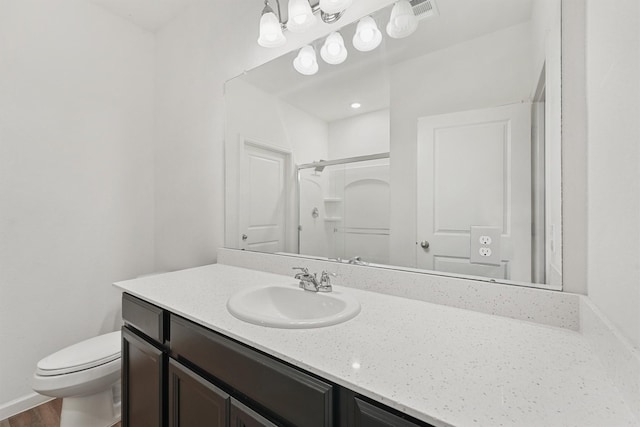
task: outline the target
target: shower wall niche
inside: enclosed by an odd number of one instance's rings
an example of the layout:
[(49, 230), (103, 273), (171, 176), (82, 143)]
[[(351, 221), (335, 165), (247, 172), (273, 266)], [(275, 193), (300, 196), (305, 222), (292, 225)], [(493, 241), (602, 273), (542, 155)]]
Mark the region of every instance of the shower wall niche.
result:
[(390, 161), (388, 153), (379, 155), (335, 160), (304, 165), (299, 168), (298, 180), (299, 186), (299, 253), (309, 255), (348, 260), (360, 256), (365, 262), (385, 264), (389, 263), (390, 233), (390, 188), (389, 177)]

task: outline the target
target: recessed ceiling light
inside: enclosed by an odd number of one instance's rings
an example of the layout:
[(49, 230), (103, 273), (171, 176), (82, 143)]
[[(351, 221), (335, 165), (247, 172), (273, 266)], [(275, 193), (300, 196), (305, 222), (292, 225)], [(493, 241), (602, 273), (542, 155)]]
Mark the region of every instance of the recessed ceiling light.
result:
[(355, 109), (359, 109), (361, 106), (361, 104), (357, 102), (355, 102), (351, 104), (351, 108)]

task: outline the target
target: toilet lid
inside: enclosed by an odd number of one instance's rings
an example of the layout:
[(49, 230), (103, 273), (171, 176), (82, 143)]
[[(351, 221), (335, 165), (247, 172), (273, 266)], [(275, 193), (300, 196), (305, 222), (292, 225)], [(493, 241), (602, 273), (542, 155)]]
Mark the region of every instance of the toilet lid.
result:
[(61, 375), (88, 369), (100, 365), (119, 359), (121, 354), (121, 332), (117, 331), (89, 339), (63, 349), (45, 358), (38, 362), (36, 373), (43, 376)]

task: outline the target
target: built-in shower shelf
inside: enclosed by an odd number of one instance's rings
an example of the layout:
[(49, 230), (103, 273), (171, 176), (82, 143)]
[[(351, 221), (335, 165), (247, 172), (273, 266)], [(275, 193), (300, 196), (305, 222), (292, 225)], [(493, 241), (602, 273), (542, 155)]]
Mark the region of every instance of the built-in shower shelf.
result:
[(326, 222), (338, 222), (342, 221), (342, 218), (340, 217), (327, 217), (323, 220)]
[(328, 197), (330, 198), (324, 198), (324, 202), (327, 203), (337, 203), (342, 202), (342, 199), (340, 198), (334, 198)]

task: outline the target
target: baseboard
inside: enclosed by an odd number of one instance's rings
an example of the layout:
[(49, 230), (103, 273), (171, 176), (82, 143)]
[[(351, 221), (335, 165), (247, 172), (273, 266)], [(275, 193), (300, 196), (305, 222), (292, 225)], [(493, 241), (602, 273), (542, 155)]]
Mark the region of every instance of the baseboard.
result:
[(49, 401), (53, 400), (53, 398), (34, 393), (30, 394), (9, 402), (0, 406), (0, 420), (4, 420), (20, 413), (26, 411)]

